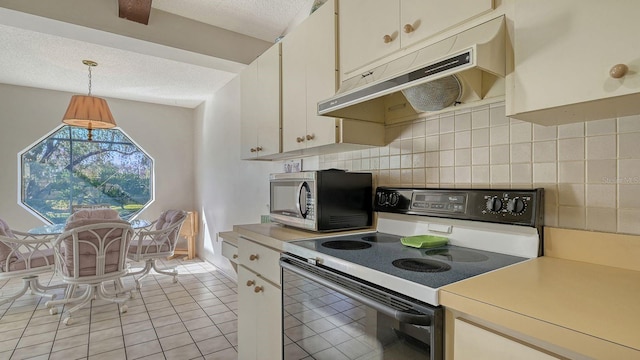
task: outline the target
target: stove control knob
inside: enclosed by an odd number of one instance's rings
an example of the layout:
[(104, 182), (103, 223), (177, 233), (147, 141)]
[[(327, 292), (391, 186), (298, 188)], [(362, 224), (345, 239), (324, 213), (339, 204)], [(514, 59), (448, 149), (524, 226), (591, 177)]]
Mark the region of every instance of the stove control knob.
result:
[(497, 197), (492, 197), (486, 201), (486, 209), (491, 212), (497, 212), (501, 210), (503, 205), (502, 200)]
[(523, 213), (526, 208), (526, 204), (524, 200), (518, 197), (509, 200), (507, 205), (507, 209), (510, 213), (518, 215)]
[(387, 201), (387, 196), (386, 194), (381, 192), (381, 193), (378, 194), (378, 205), (383, 206), (384, 206)]
[(399, 198), (400, 198), (398, 193), (392, 193), (389, 197), (389, 204), (392, 206), (396, 206), (399, 202)]

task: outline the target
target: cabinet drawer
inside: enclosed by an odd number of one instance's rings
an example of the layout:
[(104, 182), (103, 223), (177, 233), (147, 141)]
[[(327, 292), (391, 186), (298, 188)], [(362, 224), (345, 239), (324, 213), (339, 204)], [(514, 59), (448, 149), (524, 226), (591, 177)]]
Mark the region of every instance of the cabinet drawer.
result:
[(238, 238), (238, 245), (239, 263), (263, 277), (276, 284), (280, 285), (280, 269), (279, 262), (280, 252), (276, 250), (261, 245), (243, 237)]
[(222, 243), (222, 255), (227, 258), (232, 262), (237, 264), (238, 262), (239, 255), (238, 254), (238, 248), (234, 245), (228, 242), (224, 241)]

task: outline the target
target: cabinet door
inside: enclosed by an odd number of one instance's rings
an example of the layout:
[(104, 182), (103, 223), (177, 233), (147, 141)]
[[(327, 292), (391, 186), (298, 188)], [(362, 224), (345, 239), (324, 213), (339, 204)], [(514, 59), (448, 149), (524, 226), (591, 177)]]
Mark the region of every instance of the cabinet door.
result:
[(307, 47), (305, 52), (306, 56), (306, 117), (307, 121), (306, 138), (306, 148), (336, 143), (336, 137), (335, 118), (317, 115), (317, 103), (334, 95), (337, 89), (337, 83), (338, 75), (337, 70), (335, 1), (329, 0), (306, 21), (306, 41)]
[(239, 266), (238, 275), (238, 359), (262, 359), (266, 360), (281, 359), (282, 355), (282, 310), (281, 289), (243, 266)]
[(239, 266), (238, 269), (238, 350), (238, 359), (257, 359), (257, 349), (255, 345), (257, 341), (256, 324), (258, 316), (256, 298), (254, 295), (254, 288), (250, 281), (255, 282), (257, 277), (254, 273), (250, 271), (243, 266)]
[[(404, 48), (464, 22), (489, 11), (493, 9), (493, 0), (476, 0), (472, 1), (464, 0), (449, 0), (445, 2), (438, 0), (401, 0), (400, 7), (400, 34), (401, 46)], [(408, 24), (413, 29), (405, 29)]]
[[(344, 75), (351, 72), (400, 49), (399, 24), (400, 0), (349, 0), (339, 2), (340, 56), (340, 70)], [(393, 41), (386, 44), (384, 40), (385, 35), (389, 35)]]
[(454, 349), (453, 360), (509, 360), (513, 359), (526, 360), (556, 360), (561, 358), (553, 356), (522, 343), (464, 321), (457, 319), (455, 320)]
[(253, 289), (254, 304), (257, 306), (258, 316), (255, 320), (254, 325), (256, 329), (256, 342), (257, 358), (267, 360), (276, 360), (282, 358), (283, 335), (282, 322), (282, 292), (280, 288), (258, 276), (256, 280), (256, 285)]
[[(613, 102), (602, 102), (588, 111), (565, 106), (640, 92), (640, 64), (637, 47), (640, 28), (637, 16), (640, 12), (640, 2), (632, 0), (618, 1), (614, 3), (605, 1), (556, 0), (517, 0), (515, 4), (514, 35), (514, 91), (508, 99), (508, 115), (512, 115), (557, 107), (557, 111), (545, 113), (550, 119), (527, 119), (546, 124), (590, 120), (590, 111), (603, 115), (618, 116), (625, 112)], [(621, 63), (628, 64), (629, 73), (621, 79), (610, 78), (609, 71), (614, 65)]]
[(283, 89), (283, 151), (297, 150), (335, 143), (335, 119), (317, 115), (317, 102), (335, 95), (337, 80), (336, 66), (337, 60), (336, 55), (335, 0), (327, 2), (319, 9), (282, 40), (283, 52), (283, 67), (282, 71)]
[(256, 157), (257, 135), (257, 108), (254, 104), (257, 97), (258, 77), (257, 73), (258, 67), (258, 60), (255, 60), (244, 69), (240, 75), (241, 89), (241, 145), (241, 159), (250, 159)]
[(283, 119), (282, 123), (283, 131), (283, 152), (295, 150), (304, 149), (305, 145), (306, 127), (307, 86), (306, 71), (306, 56), (307, 44), (306, 40), (307, 28), (307, 19), (286, 36), (282, 41), (282, 97)]
[(281, 151), (280, 144), (280, 127), (281, 123), (280, 110), (280, 44), (275, 44), (258, 58), (258, 90), (256, 100), (256, 107), (260, 113), (255, 115), (257, 119), (257, 145), (258, 149), (257, 154), (258, 157), (267, 155), (276, 154)]

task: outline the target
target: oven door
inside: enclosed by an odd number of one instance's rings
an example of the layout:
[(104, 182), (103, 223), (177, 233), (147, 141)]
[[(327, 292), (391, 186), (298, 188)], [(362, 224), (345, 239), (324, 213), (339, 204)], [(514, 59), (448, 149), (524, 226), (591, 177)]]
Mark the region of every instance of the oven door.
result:
[(432, 306), (334, 271), (309, 263), (302, 259), (284, 253), (281, 258), (283, 301), (283, 356), (284, 360), (301, 359), (310, 356), (317, 359), (425, 359), (443, 360), (443, 327), (442, 308)]

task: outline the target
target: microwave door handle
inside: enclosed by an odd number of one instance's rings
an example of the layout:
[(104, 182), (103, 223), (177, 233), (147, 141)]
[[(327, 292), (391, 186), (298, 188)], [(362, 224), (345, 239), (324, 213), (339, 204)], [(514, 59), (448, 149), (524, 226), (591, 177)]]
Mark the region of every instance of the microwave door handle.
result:
[[(298, 211), (302, 218), (306, 218), (308, 213), (307, 208), (307, 203), (306, 201), (307, 197), (307, 193), (309, 190), (308, 184), (306, 182), (302, 182), (298, 188), (298, 196), (296, 204)], [(303, 189), (306, 189), (304, 197), (305, 202), (304, 207), (301, 202), (302, 198), (302, 193)]]

